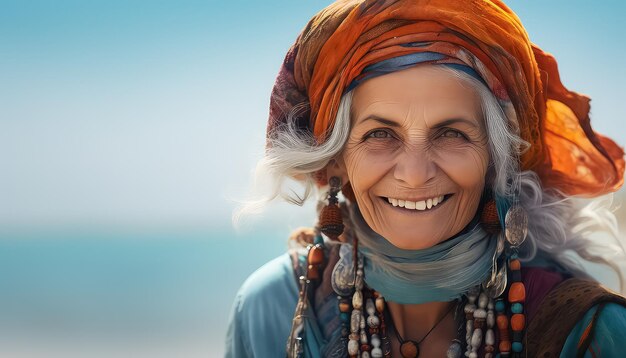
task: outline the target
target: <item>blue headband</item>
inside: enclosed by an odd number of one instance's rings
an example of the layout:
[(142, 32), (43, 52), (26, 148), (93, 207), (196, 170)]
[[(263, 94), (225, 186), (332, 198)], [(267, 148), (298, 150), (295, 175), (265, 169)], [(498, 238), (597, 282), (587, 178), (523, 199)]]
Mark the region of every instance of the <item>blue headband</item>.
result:
[[(440, 53), (432, 52), (420, 52), (399, 56), (378, 62), (365, 67), (360, 75), (353, 80), (347, 88), (344, 93), (346, 93), (357, 87), (358, 85), (371, 78), (398, 71), (407, 69), (421, 63), (435, 61), (444, 59), (448, 57)], [(469, 66), (455, 63), (435, 63), (433, 64), (449, 67), (463, 72), (478, 80), (483, 84), (487, 85), (480, 75), (474, 69)], [(416, 43), (404, 45), (406, 46), (417, 47)]]

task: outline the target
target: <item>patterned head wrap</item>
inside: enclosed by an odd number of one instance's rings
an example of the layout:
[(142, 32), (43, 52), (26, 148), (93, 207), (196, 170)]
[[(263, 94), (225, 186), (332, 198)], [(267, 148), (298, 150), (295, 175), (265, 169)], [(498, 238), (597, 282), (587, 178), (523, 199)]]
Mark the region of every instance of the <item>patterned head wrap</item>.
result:
[[(483, 80), (501, 104), (512, 126), (531, 147), (521, 155), (521, 169), (538, 173), (544, 187), (557, 189), (568, 195), (595, 196), (617, 190), (623, 183), (624, 151), (611, 140), (593, 131), (589, 120), (590, 98), (564, 88), (560, 80), (556, 60), (531, 42), (519, 18), (500, 0), (340, 0), (330, 5), (311, 19), (287, 54), (272, 91), (267, 135), (291, 118), (301, 129), (311, 131), (320, 144), (332, 129), (341, 97), (360, 76), (365, 76), (364, 69), (383, 61), (411, 54), (424, 53), (428, 63), (458, 64), (473, 69)], [(294, 107), (301, 109), (304, 102), (311, 106), (289, 118)]]

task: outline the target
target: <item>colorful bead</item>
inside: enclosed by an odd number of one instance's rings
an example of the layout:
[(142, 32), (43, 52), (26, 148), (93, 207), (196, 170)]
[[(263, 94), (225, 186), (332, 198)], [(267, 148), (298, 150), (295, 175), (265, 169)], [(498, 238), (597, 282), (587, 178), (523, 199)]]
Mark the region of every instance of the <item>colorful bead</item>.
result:
[(487, 314), (486, 310), (482, 308), (479, 308), (474, 311), (473, 316), (476, 320), (482, 320), (486, 319), (487, 315)]
[(363, 299), (362, 294), (360, 290), (356, 290), (354, 293), (352, 301), (352, 305), (354, 309), (358, 310), (361, 309), (362, 305), (362, 301)]
[(512, 344), (512, 348), (513, 352), (517, 352), (518, 353), (522, 351), (523, 350), (523, 346), (521, 342), (513, 342)]
[(319, 271), (316, 266), (312, 265), (308, 265), (307, 270), (307, 279), (311, 280), (315, 280), (319, 279)]
[(378, 313), (382, 314), (385, 308), (385, 302), (383, 297), (381, 296), (380, 296), (376, 298), (376, 300), (375, 305), (378, 312)]
[(351, 315), (350, 326), (351, 332), (354, 333), (358, 331), (360, 323), (361, 315), (360, 316), (360, 311), (356, 310), (353, 310)]
[(496, 318), (498, 328), (501, 330), (505, 330), (508, 329), (508, 318), (504, 315), (498, 315), (497, 320)]
[(512, 270), (520, 270), (521, 268), (521, 264), (519, 260), (520, 259), (514, 259), (509, 262), (509, 268)]
[(329, 203), (329, 205), (325, 206), (322, 210), (320, 214), (318, 223), (320, 227), (320, 229), (326, 236), (332, 240), (337, 241), (339, 236), (343, 233), (344, 228), (342, 216), (340, 208), (336, 204)]
[(526, 295), (525, 291), (525, 287), (523, 283), (519, 282), (516, 282), (512, 283), (509, 289), (509, 302), (513, 303), (516, 302), (525, 302)]
[(401, 344), (400, 350), (403, 357), (417, 357), (419, 352), (419, 349), (416, 344), (412, 341), (406, 341)]
[(374, 315), (376, 311), (374, 303), (372, 299), (370, 298), (369, 297), (366, 301), (366, 311), (368, 314), (369, 315)]
[(481, 329), (474, 329), (471, 340), (472, 350), (474, 352), (478, 351), (479, 348), (482, 343), (483, 337), (483, 333)]
[(350, 356), (355, 356), (358, 354), (359, 346), (358, 342), (355, 340), (350, 340), (348, 344), (348, 354), (352, 355)]
[(378, 317), (374, 315), (370, 315), (367, 319), (367, 323), (370, 328), (375, 328), (379, 325), (380, 321)]
[(446, 354), (446, 358), (460, 358), (462, 354), (462, 349), (460, 341), (459, 341), (455, 339), (451, 345), (449, 347)]
[(340, 312), (349, 312), (351, 308), (350, 300), (342, 298), (339, 302), (339, 308)]
[(499, 344), (499, 349), (501, 353), (508, 352), (511, 350), (511, 343), (508, 341), (501, 341)]
[(481, 216), (480, 221), (484, 230), (488, 233), (493, 235), (499, 233), (501, 230), (499, 218), (497, 212), (497, 208), (495, 200), (491, 199), (485, 203), (482, 212)]
[(495, 343), (495, 335), (492, 329), (488, 329), (486, 332), (485, 337), (485, 342), (487, 346), (493, 346)]
[(378, 335), (377, 334), (373, 334), (371, 337), (371, 343), (374, 348), (379, 347), (381, 343), (381, 341)]
[(510, 321), (512, 330), (517, 331), (521, 331), (524, 329), (525, 325), (525, 318), (524, 314), (513, 314)]
[(478, 298), (478, 307), (484, 309), (487, 307), (489, 300), (488, 296), (483, 292), (481, 292)]
[(472, 304), (473, 303), (469, 303), (465, 305), (464, 310), (466, 317), (466, 319), (472, 319), (474, 314), (474, 312), (476, 309), (476, 305)]
[(383, 357), (383, 353), (381, 348), (373, 348), (371, 352), (371, 357), (374, 358), (381, 358)]
[(490, 309), (487, 313), (487, 319), (486, 317), (487, 326), (489, 327), (493, 327), (495, 324), (495, 316), (493, 311), (491, 310)]
[(511, 312), (514, 313), (522, 313), (523, 311), (523, 305), (520, 303), (513, 303), (511, 306)]
[(497, 312), (504, 312), (505, 308), (505, 304), (503, 300), (501, 299), (497, 299), (495, 303), (495, 308)]
[(473, 331), (473, 320), (466, 320), (466, 338), (465, 336), (467, 347), (467, 352), (468, 354), (471, 349), (471, 339)]

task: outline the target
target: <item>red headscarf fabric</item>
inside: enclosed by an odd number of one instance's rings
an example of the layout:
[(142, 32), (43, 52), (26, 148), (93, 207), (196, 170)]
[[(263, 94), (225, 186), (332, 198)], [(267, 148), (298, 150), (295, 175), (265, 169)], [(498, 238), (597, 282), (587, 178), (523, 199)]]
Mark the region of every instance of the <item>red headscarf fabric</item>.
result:
[[(447, 62), (461, 63), (471, 67), (480, 74), (503, 107), (512, 125), (531, 146), (521, 157), (521, 169), (536, 171), (544, 187), (557, 189), (568, 195), (596, 196), (616, 190), (623, 184), (624, 164), (624, 151), (610, 139), (594, 132), (590, 126), (588, 97), (566, 89), (560, 81), (556, 60), (531, 42), (518, 17), (503, 2), (495, 0), (340, 0), (327, 7), (311, 19), (287, 54), (276, 81), (271, 97), (268, 136), (288, 120), (295, 120), (299, 127), (312, 132), (319, 143), (324, 141), (332, 127), (344, 91), (366, 66), (387, 59), (415, 52), (434, 52), (444, 54)], [(293, 116), (294, 107), (301, 109), (304, 102), (311, 106)], [(405, 46), (414, 42), (420, 46)]]

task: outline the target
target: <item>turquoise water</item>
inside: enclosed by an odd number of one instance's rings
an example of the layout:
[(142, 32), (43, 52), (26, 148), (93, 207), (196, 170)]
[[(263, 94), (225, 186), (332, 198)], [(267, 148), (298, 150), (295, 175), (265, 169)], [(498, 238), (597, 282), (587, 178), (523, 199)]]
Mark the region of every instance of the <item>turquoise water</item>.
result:
[(265, 262), (285, 251), (286, 233), (250, 233), (237, 235), (227, 229), (219, 233), (206, 231), (184, 232), (180, 230), (156, 232), (108, 231), (91, 232), (74, 230), (48, 231), (39, 230), (28, 232), (1, 233), (0, 241), (0, 356), (25, 357), (53, 357), (146, 356), (220, 357), (223, 353), (223, 342), (230, 305), (237, 289), (248, 275)]

